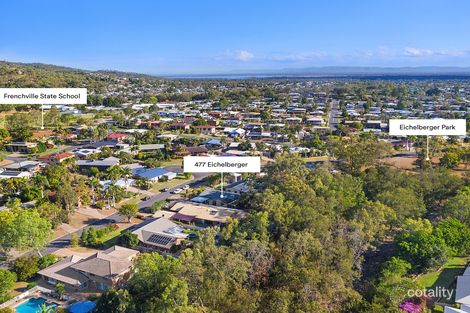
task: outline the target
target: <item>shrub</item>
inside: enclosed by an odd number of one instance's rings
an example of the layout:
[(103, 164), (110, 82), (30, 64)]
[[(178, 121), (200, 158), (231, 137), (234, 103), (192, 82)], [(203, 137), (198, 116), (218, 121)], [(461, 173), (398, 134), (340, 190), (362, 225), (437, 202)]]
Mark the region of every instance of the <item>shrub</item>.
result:
[(104, 208), (106, 204), (104, 200), (100, 200), (95, 202), (95, 206), (99, 209), (103, 209)]
[(76, 234), (72, 234), (71, 237), (70, 241), (70, 245), (71, 247), (75, 247), (79, 246), (80, 240), (79, 236)]
[(39, 259), (38, 264), (39, 269), (43, 269), (57, 262), (59, 258), (55, 255), (53, 254), (49, 254), (44, 256)]
[(0, 296), (5, 296), (8, 292), (12, 290), (16, 281), (16, 274), (5, 269), (0, 269)]
[(35, 275), (39, 269), (39, 257), (34, 255), (33, 256), (27, 257), (20, 257), (16, 259), (12, 266), (12, 271), (16, 273), (19, 281), (26, 281)]
[(37, 283), (35, 282), (31, 282), (27, 284), (26, 289), (28, 290), (37, 286)]
[(136, 234), (132, 234), (130, 231), (126, 230), (119, 238), (119, 243), (124, 246), (127, 247), (131, 248), (137, 246), (138, 242), (139, 242), (138, 237)]

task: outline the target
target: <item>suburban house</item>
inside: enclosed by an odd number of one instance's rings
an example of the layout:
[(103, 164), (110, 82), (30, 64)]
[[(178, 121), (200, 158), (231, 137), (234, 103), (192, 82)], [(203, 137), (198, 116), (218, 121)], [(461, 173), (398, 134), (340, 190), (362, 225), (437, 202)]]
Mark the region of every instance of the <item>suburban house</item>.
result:
[(215, 134), (216, 130), (216, 128), (215, 126), (207, 125), (200, 125), (193, 127), (200, 132), (199, 133), (207, 135)]
[(311, 125), (316, 126), (322, 126), (324, 123), (324, 121), (322, 117), (310, 117), (312, 118), (308, 118), (306, 122)]
[(227, 186), (225, 189), (228, 192), (241, 195), (241, 194), (249, 192), (252, 188), (243, 180), (239, 180), (241, 181), (237, 181)]
[(20, 171), (2, 171), (4, 172), (0, 172), (0, 179), (20, 178), (28, 178), (32, 177), (32, 174), (30, 172)]
[(115, 133), (108, 135), (106, 138), (107, 141), (112, 141), (120, 143), (124, 142), (128, 137), (128, 135), (127, 134), (119, 133)]
[(102, 151), (98, 149), (75, 149), (77, 150), (73, 150), (74, 155), (79, 158), (82, 159), (86, 158), (94, 154), (100, 153)]
[(117, 165), (119, 165), (120, 161), (119, 158), (113, 157), (109, 157), (101, 160), (77, 160), (76, 165), (80, 168), (89, 168), (87, 169), (94, 167), (98, 168), (100, 170), (105, 170), (110, 167)]
[(150, 219), (145, 221), (136, 227), (139, 227), (132, 232), (132, 233), (137, 235), (139, 242), (139, 247), (146, 251), (151, 251), (155, 250), (165, 252), (170, 252), (173, 247), (182, 243), (188, 236), (188, 234), (184, 233), (181, 227), (165, 217), (161, 217), (157, 219)]
[(45, 161), (45, 162), (52, 163), (60, 163), (68, 159), (74, 158), (75, 156), (75, 154), (68, 152), (64, 152), (60, 153), (54, 154), (49, 154), (41, 157), (39, 158)]
[(182, 122), (172, 122), (174, 123), (170, 124), (170, 129), (175, 130), (179, 130), (186, 131), (190, 129), (190, 124)]
[(143, 144), (138, 146), (138, 150), (141, 152), (153, 152), (160, 151), (165, 149), (165, 145), (163, 144)]
[(222, 148), (222, 144), (221, 140), (217, 139), (209, 139), (204, 142), (206, 148), (211, 149), (218, 149)]
[(137, 177), (142, 178), (148, 179), (152, 181), (159, 181), (164, 177), (169, 180), (176, 178), (177, 174), (178, 173), (168, 171), (168, 170), (161, 168), (148, 168), (142, 167), (144, 168), (136, 168), (132, 170), (132, 174)]
[(208, 189), (203, 191), (200, 195), (190, 200), (194, 202), (217, 206), (233, 206), (240, 196), (240, 194), (233, 193), (229, 192), (224, 192), (222, 197), (221, 191)]
[(37, 149), (37, 143), (33, 142), (14, 142), (5, 145), (6, 150), (11, 152), (26, 153), (31, 153), (36, 147)]
[(191, 147), (185, 147), (181, 150), (179, 151), (175, 151), (175, 154), (179, 156), (188, 156), (186, 155), (196, 156), (207, 155), (208, 151), (208, 150), (206, 147), (202, 146), (193, 146)]
[[(204, 227), (216, 225), (223, 225), (227, 223), (227, 217), (242, 219), (246, 214), (240, 210), (217, 206), (208, 205), (189, 201), (182, 201), (174, 203), (169, 209), (169, 211), (176, 213), (169, 217), (172, 220), (188, 224), (193, 224), (197, 226)], [(164, 211), (155, 213), (161, 215)]]
[(25, 160), (26, 161), (21, 161), (19, 162), (6, 165), (5, 165), (1, 168), (6, 171), (27, 172), (32, 173), (32, 174), (40, 171), (46, 164), (45, 164), (41, 162)]
[(138, 251), (118, 246), (114, 246), (106, 250), (98, 252), (88, 257), (84, 258), (74, 255), (68, 257), (38, 272), (42, 279), (49, 284), (55, 285), (61, 283), (71, 290), (105, 291), (112, 287), (118, 287), (123, 285), (128, 277), (132, 264), (133, 259), (138, 255)]

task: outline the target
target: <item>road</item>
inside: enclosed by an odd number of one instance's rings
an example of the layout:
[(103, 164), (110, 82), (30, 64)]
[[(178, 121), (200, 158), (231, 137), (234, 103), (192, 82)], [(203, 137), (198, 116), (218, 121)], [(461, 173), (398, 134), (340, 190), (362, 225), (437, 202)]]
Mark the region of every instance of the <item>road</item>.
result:
[(334, 99), (331, 103), (332, 105), (331, 109), (329, 113), (328, 122), (328, 124), (331, 130), (334, 131), (336, 130), (339, 123), (339, 120), (338, 116), (340, 116), (339, 105), (339, 101), (335, 100)]

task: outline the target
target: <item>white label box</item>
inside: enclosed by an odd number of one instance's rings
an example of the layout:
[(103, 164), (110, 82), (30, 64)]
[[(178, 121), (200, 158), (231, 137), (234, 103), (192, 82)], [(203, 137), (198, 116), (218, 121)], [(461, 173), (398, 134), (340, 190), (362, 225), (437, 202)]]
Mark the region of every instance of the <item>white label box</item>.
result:
[(389, 135), (405, 136), (412, 135), (437, 136), (466, 136), (466, 119), (391, 119), (389, 122)]
[(242, 157), (208, 156), (197, 157), (189, 156), (184, 158), (184, 172), (197, 173), (208, 173), (212, 172), (217, 173), (257, 173), (261, 171), (261, 162), (260, 157)]
[(87, 88), (0, 88), (0, 104), (73, 104), (87, 104)]

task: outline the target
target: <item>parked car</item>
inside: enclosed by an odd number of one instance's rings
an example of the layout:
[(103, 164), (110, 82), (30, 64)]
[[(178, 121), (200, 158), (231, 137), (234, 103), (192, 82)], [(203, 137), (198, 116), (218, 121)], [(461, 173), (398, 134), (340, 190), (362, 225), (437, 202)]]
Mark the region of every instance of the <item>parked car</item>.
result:
[(184, 191), (182, 190), (184, 189), (177, 188), (179, 189), (177, 189), (171, 192), (174, 194), (178, 194)]
[(190, 186), (189, 185), (185, 185), (181, 188), (184, 190), (186, 190), (190, 188)]
[(171, 189), (167, 188), (164, 188), (159, 191), (163, 192), (167, 192)]

